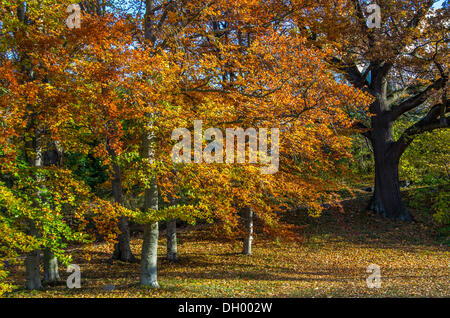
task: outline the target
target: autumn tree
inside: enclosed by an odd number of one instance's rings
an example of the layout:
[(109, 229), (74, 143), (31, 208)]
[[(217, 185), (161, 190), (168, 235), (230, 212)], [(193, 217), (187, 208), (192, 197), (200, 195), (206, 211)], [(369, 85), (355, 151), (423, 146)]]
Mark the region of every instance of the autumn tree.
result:
[[(98, 46), (105, 46), (113, 40), (109, 36), (108, 22), (115, 22), (106, 17), (102, 20), (86, 16), (84, 22), (88, 27), (78, 30), (69, 30), (64, 23), (68, 3), (43, 4), (38, 1), (27, 3), (26, 7), (21, 3), (12, 3), (2, 8), (2, 27), (8, 36), (2, 37), (1, 84), (3, 94), (0, 100), (2, 119), (2, 172), (14, 176), (10, 189), (28, 211), (14, 221), (14, 214), (17, 204), (4, 203), (6, 217), (1, 219), (17, 230), (35, 238), (37, 242), (35, 250), (29, 250), (26, 258), (27, 288), (37, 289), (41, 288), (40, 267), (40, 251), (44, 249), (44, 279), (49, 282), (58, 280), (57, 257), (66, 263), (69, 259), (64, 251), (68, 241), (88, 242), (85, 233), (87, 219), (99, 224), (98, 233), (108, 239), (112, 239), (117, 234), (110, 221), (118, 219), (117, 212), (122, 212), (121, 207), (91, 196), (87, 187), (76, 179), (61, 163), (61, 154), (68, 152), (94, 151), (93, 147), (86, 147), (94, 134), (88, 129), (98, 129), (110, 138), (117, 136), (117, 131), (110, 132), (96, 113), (110, 114), (117, 107), (118, 81), (112, 83), (107, 91), (96, 90), (107, 83), (101, 78), (122, 72), (122, 68), (106, 73), (112, 62), (117, 63), (117, 57), (110, 48), (111, 58), (103, 60), (101, 67), (93, 52), (98, 52)], [(111, 23), (123, 31), (124, 25)], [(71, 227), (74, 218), (79, 226)], [(109, 146), (118, 145), (117, 141), (108, 143)], [(121, 112), (122, 118), (126, 119), (126, 112)], [(117, 39), (121, 32), (113, 32)], [(89, 122), (93, 125), (82, 125)], [(123, 49), (119, 46), (116, 51)]]
[[(397, 220), (409, 221), (413, 219), (402, 202), (399, 183), (398, 168), (400, 158), (417, 135), (450, 126), (447, 115), (449, 110), (447, 93), (448, 71), (448, 3), (444, 3), (442, 8), (432, 8), (437, 1), (376, 1), (381, 11), (380, 26), (376, 27), (374, 9), (369, 9), (369, 1), (352, 0), (334, 3), (322, 2), (323, 12), (320, 23), (310, 25), (304, 30), (321, 48), (324, 34), (327, 39), (333, 41), (336, 54), (332, 59), (336, 70), (353, 86), (371, 94), (376, 99), (369, 105), (370, 117), (365, 119), (359, 115), (360, 121), (357, 126), (370, 142), (374, 153), (375, 163), (375, 189), (369, 208), (382, 216)], [(415, 114), (417, 121), (404, 130), (400, 137), (394, 138), (394, 124), (400, 117)]]
[[(5, 49), (1, 65), (4, 69), (3, 88), (6, 92), (4, 102), (10, 101), (10, 105), (4, 104), (4, 116), (16, 115), (22, 120), (21, 126), (4, 118), (6, 126), (23, 139), (15, 146), (20, 146), (26, 162), (34, 169), (27, 170), (34, 175), (35, 185), (29, 184), (34, 190), (36, 195), (30, 197), (34, 207), (44, 209), (48, 199), (45, 194), (48, 188), (46, 182), (45, 167), (56, 163), (59, 159), (52, 157), (56, 154), (54, 140), (48, 137), (49, 126), (44, 115), (43, 102), (52, 100), (51, 93), (48, 89), (49, 77), (43, 62), (36, 54), (46, 48), (46, 41), (49, 37), (46, 27), (55, 21), (55, 16), (44, 16), (43, 11), (44, 7), (39, 2), (32, 2), (26, 3), (19, 2), (17, 3), (6, 3), (2, 11), (2, 30), (9, 35), (1, 38)], [(32, 289), (41, 287), (39, 272), (39, 249), (28, 253), (26, 258), (27, 278), (27, 288)], [(56, 260), (53, 255), (53, 251), (47, 247), (44, 254), (45, 268), (44, 278), (51, 282), (59, 279), (57, 269)], [(28, 233), (37, 237), (44, 233), (39, 233), (39, 221), (34, 219), (35, 215), (28, 219)], [(21, 91), (26, 93), (20, 96)]]
[[(308, 38), (300, 33), (293, 22), (303, 18), (302, 9), (308, 7), (306, 3), (300, 2), (289, 5), (276, 1), (261, 4), (241, 1), (230, 7), (228, 3), (217, 2), (187, 25), (184, 32), (191, 35), (180, 37), (176, 43), (182, 50), (184, 71), (181, 75), (181, 93), (176, 102), (184, 104), (183, 112), (191, 109), (191, 118), (182, 116), (188, 130), (193, 128), (192, 119), (203, 120), (204, 129), (214, 126), (223, 130), (256, 127), (279, 127), (283, 134), (280, 144), (280, 171), (276, 176), (260, 174), (261, 163), (256, 165), (240, 164), (236, 167), (220, 162), (204, 166), (205, 171), (199, 171), (190, 183), (198, 183), (194, 192), (202, 197), (210, 196), (213, 216), (231, 233), (235, 230), (240, 210), (250, 207), (269, 228), (280, 228), (277, 214), (284, 206), (307, 201), (312, 211), (320, 212), (320, 202), (327, 197), (325, 189), (330, 189), (333, 172), (339, 170), (338, 159), (346, 155), (349, 139), (339, 133), (351, 124), (345, 109), (358, 108), (371, 97), (347, 85), (336, 82), (331, 71), (326, 70), (327, 57), (333, 52), (326, 53), (305, 44)], [(321, 171), (328, 171), (327, 177)]]
[[(97, 100), (101, 103), (98, 107), (104, 111), (87, 117), (90, 130), (96, 134), (98, 142), (105, 146), (106, 152), (101, 152), (106, 163), (110, 164), (110, 178), (112, 195), (116, 204), (124, 205), (123, 170), (121, 163), (121, 157), (123, 140), (121, 139), (123, 122), (130, 118), (121, 113), (122, 117), (117, 117), (115, 112), (108, 107), (116, 108), (119, 98), (122, 105), (126, 102), (126, 94), (119, 93), (127, 90), (126, 86), (120, 86), (120, 81), (115, 78), (119, 71), (123, 79), (127, 63), (122, 53), (127, 50), (128, 46), (132, 45), (130, 36), (121, 38), (118, 34), (126, 32), (130, 34), (130, 30), (110, 28), (110, 33), (95, 43), (88, 43), (93, 46), (98, 46), (98, 50), (92, 50), (93, 55), (85, 55), (84, 59), (92, 59), (93, 64), (104, 70), (103, 78), (96, 77), (84, 80), (90, 81), (92, 86), (102, 85), (100, 96)], [(112, 259), (128, 262), (136, 260), (130, 248), (130, 236), (129, 219), (123, 215), (119, 217), (118, 226), (120, 231), (113, 252)], [(119, 12), (112, 7), (112, 3), (108, 1), (93, 1), (85, 0), (80, 3), (81, 10), (86, 13), (100, 20), (109, 21), (114, 13), (119, 14), (118, 20), (122, 18)], [(100, 121), (104, 127), (99, 128)], [(84, 101), (89, 104), (95, 101)], [(119, 50), (112, 48), (116, 46)], [(110, 54), (114, 54), (112, 59)], [(85, 29), (90, 26), (84, 26)], [(119, 58), (118, 54), (122, 54)]]
[[(341, 159), (347, 157), (350, 139), (342, 133), (353, 124), (347, 112), (360, 109), (371, 100), (367, 93), (336, 80), (334, 73), (327, 68), (327, 62), (335, 52), (308, 44), (309, 35), (304, 35), (298, 25), (320, 18), (321, 11), (307, 1), (286, 2), (282, 1), (148, 1), (136, 16), (123, 15), (117, 18), (100, 10), (102, 16), (85, 14), (81, 28), (72, 30), (62, 29), (61, 17), (57, 17), (52, 25), (57, 31), (48, 34), (28, 25), (33, 32), (21, 32), (8, 43), (9, 47), (17, 44), (34, 58), (29, 61), (4, 59), (5, 80), (8, 93), (1, 99), (6, 117), (13, 121), (5, 125), (3, 142), (9, 146), (8, 131), (21, 136), (26, 132), (34, 139), (36, 134), (20, 127), (27, 109), (38, 115), (39, 122), (48, 132), (48, 141), (57, 142), (64, 150), (95, 155), (111, 167), (112, 182), (115, 186), (115, 206), (93, 197), (93, 202), (82, 204), (78, 211), (103, 210), (102, 217), (109, 221), (117, 216), (117, 211), (145, 225), (141, 259), (141, 285), (158, 287), (157, 272), (158, 221), (201, 218), (216, 221), (228, 236), (243, 234), (238, 229), (240, 210), (251, 209), (262, 223), (265, 230), (284, 235), (290, 227), (282, 225), (280, 213), (299, 204), (307, 204), (312, 213), (320, 213), (322, 202), (335, 198), (331, 191), (343, 166)], [(189, 164), (175, 164), (170, 155), (176, 141), (170, 138), (175, 128), (183, 127), (189, 131), (195, 125), (193, 120), (203, 120), (204, 129), (216, 127), (223, 130), (277, 128), (282, 133), (279, 144), (275, 149), (275, 132), (259, 133), (259, 137), (266, 140), (271, 147), (258, 150), (260, 162), (249, 164), (240, 156), (235, 158), (236, 149), (249, 142), (234, 143), (222, 153), (234, 160), (219, 160), (219, 147), (208, 148), (217, 161), (207, 165), (201, 164), (203, 157), (189, 152), (187, 157), (195, 159)], [(125, 208), (120, 195), (124, 179), (129, 189), (133, 181), (143, 193), (143, 203), (136, 212)], [(279, 172), (261, 159), (279, 154)], [(39, 77), (35, 80), (22, 70), (32, 64)], [(203, 148), (212, 137), (194, 137), (196, 144)], [(14, 105), (20, 121), (9, 118), (9, 104)], [(106, 225), (99, 229), (108, 237), (114, 236), (115, 230)], [(171, 202), (172, 198), (184, 200), (180, 204)], [(22, 144), (18, 143), (11, 148), (17, 151)], [(80, 217), (86, 225), (86, 217)]]

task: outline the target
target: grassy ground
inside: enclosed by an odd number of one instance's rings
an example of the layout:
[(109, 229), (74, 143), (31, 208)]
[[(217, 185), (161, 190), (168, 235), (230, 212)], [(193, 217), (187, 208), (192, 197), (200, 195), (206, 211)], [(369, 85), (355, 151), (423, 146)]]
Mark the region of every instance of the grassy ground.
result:
[[(436, 228), (430, 222), (430, 216), (414, 210), (417, 222), (408, 225), (387, 221), (363, 212), (365, 198), (346, 201), (343, 210), (333, 209), (326, 211), (320, 219), (312, 219), (300, 211), (291, 219), (299, 224), (310, 224), (305, 230), (303, 243), (287, 243), (256, 237), (253, 257), (240, 255), (241, 246), (237, 243), (213, 240), (209, 235), (208, 227), (186, 228), (179, 234), (179, 253), (181, 258), (178, 263), (172, 264), (164, 260), (165, 240), (163, 236), (160, 242), (159, 280), (161, 288), (157, 290), (149, 290), (139, 287), (139, 263), (129, 264), (120, 262), (108, 263), (112, 249), (104, 244), (96, 244), (92, 250), (92, 259), (88, 262), (82, 256), (80, 251), (76, 250), (73, 263), (82, 266), (82, 288), (70, 290), (64, 286), (48, 287), (42, 291), (30, 292), (18, 289), (6, 297), (418, 297), (450, 297), (449, 247), (439, 243)], [(365, 271), (369, 264), (378, 264), (381, 269), (381, 288), (369, 290), (365, 280), (370, 274)], [(19, 268), (14, 276), (17, 285), (24, 286), (24, 268)], [(131, 243), (135, 255), (140, 255), (141, 238), (135, 237)], [(61, 267), (61, 276), (65, 280), (68, 275)]]

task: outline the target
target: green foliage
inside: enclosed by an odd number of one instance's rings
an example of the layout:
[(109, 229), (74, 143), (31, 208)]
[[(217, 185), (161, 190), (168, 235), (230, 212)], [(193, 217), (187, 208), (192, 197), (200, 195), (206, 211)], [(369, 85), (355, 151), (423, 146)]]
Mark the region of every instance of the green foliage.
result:
[[(412, 198), (411, 207), (416, 208), (426, 208), (432, 213), (434, 221), (441, 226), (441, 235), (448, 240), (450, 233), (450, 194), (449, 190), (450, 178), (450, 153), (447, 148), (450, 143), (450, 131), (447, 129), (433, 131), (432, 133), (425, 133), (417, 136), (401, 157), (400, 161), (399, 170), (400, 178), (413, 181), (418, 188), (413, 191)], [(395, 137), (398, 138), (403, 131), (410, 125), (405, 117), (403, 120), (396, 123), (395, 130)]]
[(450, 178), (450, 153), (448, 150), (448, 146), (450, 143), (450, 131), (445, 129), (432, 132), (433, 133), (425, 133), (416, 137), (410, 146), (406, 150), (402, 156), (400, 161), (399, 172), (401, 178), (410, 180), (416, 183), (422, 183), (428, 185)]
[(355, 135), (352, 141), (352, 145), (351, 152), (352, 150), (353, 161), (351, 165), (351, 169), (355, 174), (363, 176), (372, 175), (374, 172), (373, 168), (374, 170), (373, 152), (369, 141), (364, 137), (358, 134), (359, 135)]
[[(0, 180), (0, 233), (0, 264), (4, 261), (11, 263), (20, 263), (22, 254), (35, 250), (41, 250), (49, 248), (63, 264), (68, 264), (71, 259), (66, 250), (68, 242), (87, 242), (87, 236), (77, 229), (77, 219), (74, 215), (75, 209), (81, 202), (89, 197), (84, 183), (74, 180), (71, 173), (66, 170), (54, 167), (42, 168), (38, 169), (25, 166), (21, 166), (10, 174), (8, 185)], [(8, 273), (0, 267), (0, 292), (11, 290), (11, 286), (1, 281)]]
[(101, 163), (100, 159), (96, 158), (90, 154), (89, 155), (85, 155), (73, 153), (68, 153), (65, 162), (66, 167), (71, 170), (76, 177), (83, 181), (93, 189), (100, 184), (106, 182), (109, 178), (106, 167)]
[(436, 180), (433, 185), (416, 189), (413, 191), (410, 204), (413, 208), (430, 210), (433, 215), (433, 220), (440, 225), (440, 236), (449, 244), (450, 230), (450, 184), (448, 181), (440, 183)]

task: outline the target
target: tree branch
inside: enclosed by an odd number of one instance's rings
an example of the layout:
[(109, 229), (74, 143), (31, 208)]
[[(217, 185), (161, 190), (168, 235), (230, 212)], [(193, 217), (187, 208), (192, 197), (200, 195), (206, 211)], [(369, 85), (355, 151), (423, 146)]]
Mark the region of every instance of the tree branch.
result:
[(352, 128), (357, 129), (360, 134), (370, 140), (372, 139), (371, 134), (371, 129), (360, 121), (356, 121), (358, 122), (353, 123)]
[(418, 94), (406, 100), (401, 103), (391, 111), (391, 120), (394, 121), (403, 114), (419, 106), (425, 102), (431, 94), (433, 90), (439, 89), (445, 87), (446, 79), (440, 78), (430, 85), (424, 90)]
[(387, 104), (392, 105), (403, 99), (404, 99), (405, 94), (407, 96), (420, 93), (422, 90), (426, 88), (425, 86), (421, 85), (417, 85), (413, 86), (407, 86), (397, 90), (391, 92), (387, 98)]
[[(431, 108), (427, 115), (413, 125), (408, 128), (405, 131), (394, 145), (395, 150), (397, 153), (399, 159), (401, 155), (411, 143), (417, 135), (437, 129), (446, 128), (450, 128), (450, 117), (438, 118), (441, 114), (442, 104), (437, 104)], [(446, 110), (446, 114), (450, 112), (450, 108), (448, 99), (445, 106)]]
[(395, 49), (399, 54), (404, 49), (406, 45), (406, 41), (413, 31), (413, 30), (417, 28), (422, 20), (426, 15), (432, 7), (435, 2), (435, 0), (427, 0), (426, 2), (421, 5), (414, 16), (408, 23), (404, 29), (403, 34), (401, 34)]
[(368, 89), (369, 84), (358, 69), (356, 65), (355, 64), (351, 65), (343, 63), (341, 60), (336, 57), (335, 56), (332, 60), (333, 63), (338, 64), (337, 67), (340, 71), (344, 72), (346, 78), (354, 87), (365, 90), (367, 91)]

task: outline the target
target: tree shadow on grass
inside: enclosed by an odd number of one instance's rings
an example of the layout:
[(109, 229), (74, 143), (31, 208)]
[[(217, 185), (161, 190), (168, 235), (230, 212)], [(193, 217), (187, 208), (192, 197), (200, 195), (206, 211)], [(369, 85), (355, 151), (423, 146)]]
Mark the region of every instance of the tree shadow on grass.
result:
[(343, 208), (333, 207), (328, 207), (323, 211), (321, 216), (317, 218), (310, 217), (306, 209), (298, 209), (285, 218), (287, 222), (299, 225), (308, 225), (304, 232), (305, 240), (305, 244), (312, 244), (313, 239), (322, 238), (323, 245), (330, 241), (341, 241), (360, 245), (366, 247), (386, 247), (398, 249), (423, 246), (432, 247), (439, 247), (439, 242), (437, 241), (438, 229), (432, 218), (431, 212), (417, 211), (413, 211), (416, 221), (409, 223), (394, 221), (387, 219), (366, 210), (370, 196), (363, 196), (341, 202)]

